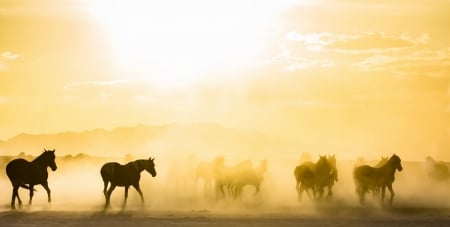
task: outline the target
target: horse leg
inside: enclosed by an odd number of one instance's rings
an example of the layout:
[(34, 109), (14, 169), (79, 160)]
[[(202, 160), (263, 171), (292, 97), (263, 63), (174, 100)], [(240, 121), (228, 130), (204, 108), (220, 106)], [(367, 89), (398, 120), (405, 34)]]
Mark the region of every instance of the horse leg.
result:
[(122, 206), (122, 209), (124, 209), (126, 205), (128, 196), (128, 193), (129, 185), (126, 185), (125, 188), (124, 202)]
[(381, 198), (380, 201), (382, 205), (385, 197), (385, 192), (386, 186), (381, 186)]
[(316, 199), (321, 200), (322, 199), (324, 192), (324, 187), (320, 186), (317, 187), (318, 191), (318, 198)]
[(140, 196), (141, 200), (141, 203), (144, 207), (144, 199), (142, 191), (141, 191), (139, 183), (135, 184), (132, 186), (136, 189)]
[(301, 194), (299, 182), (296, 182), (296, 189), (298, 197), (298, 202), (301, 202)]
[(29, 188), (30, 192), (29, 193), (29, 205), (32, 205), (32, 200), (34, 193), (34, 187), (33, 189), (34, 185), (30, 185)]
[(108, 181), (104, 179), (103, 182), (104, 180), (104, 186), (103, 193), (106, 199), (107, 196), (107, 193)]
[(332, 188), (332, 186), (330, 185), (327, 186), (328, 190), (327, 199), (331, 199), (333, 195)]
[(389, 203), (390, 206), (392, 206), (393, 198), (395, 194), (392, 187), (392, 184), (390, 184), (387, 186), (389, 191), (390, 191), (391, 195)]
[(14, 185), (13, 188), (13, 190), (11, 202), (11, 209), (15, 209), (15, 198), (17, 197), (19, 202), (19, 206), (21, 206), (21, 201), (19, 196), (18, 193), (19, 186)]
[(360, 186), (362, 185), (358, 186), (358, 192), (360, 203), (360, 204), (364, 204), (365, 202), (365, 194), (367, 190), (365, 186)]
[(48, 196), (48, 203), (51, 203), (51, 191), (48, 185), (48, 184), (47, 180), (46, 182), (42, 183), (42, 185), (46, 191)]
[(104, 209), (108, 208), (110, 205), (110, 198), (112, 193), (116, 186), (115, 184), (111, 183), (109, 188), (106, 194), (106, 201)]

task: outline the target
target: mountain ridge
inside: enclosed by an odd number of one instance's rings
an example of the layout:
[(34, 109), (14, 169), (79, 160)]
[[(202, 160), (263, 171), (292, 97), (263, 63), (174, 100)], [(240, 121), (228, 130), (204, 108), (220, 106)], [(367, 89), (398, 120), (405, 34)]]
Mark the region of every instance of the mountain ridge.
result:
[(202, 151), (217, 153), (247, 153), (250, 155), (256, 152), (263, 152), (287, 145), (291, 145), (293, 141), (288, 141), (284, 139), (277, 138), (258, 132), (227, 127), (216, 123), (191, 123), (187, 124), (175, 123), (159, 125), (138, 124), (133, 126), (120, 126), (109, 130), (101, 128), (97, 128), (80, 131), (67, 131), (55, 133), (32, 134), (28, 133), (21, 133), (9, 139), (0, 141), (0, 153), (13, 155), (23, 152), (28, 154), (37, 155), (44, 149), (56, 149), (59, 155), (76, 154), (83, 153), (93, 155), (113, 155), (122, 156), (128, 154), (136, 154), (147, 153), (149, 149), (153, 152), (163, 153), (167, 155), (173, 155), (192, 152)]

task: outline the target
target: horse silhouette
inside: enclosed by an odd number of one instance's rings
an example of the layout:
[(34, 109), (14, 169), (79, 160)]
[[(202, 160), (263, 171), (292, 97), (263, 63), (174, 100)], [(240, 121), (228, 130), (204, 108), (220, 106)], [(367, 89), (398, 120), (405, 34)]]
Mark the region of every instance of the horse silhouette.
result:
[(378, 168), (384, 165), (388, 162), (389, 158), (390, 157), (386, 157), (382, 156), (380, 160), (374, 167), (377, 167)]
[(389, 201), (389, 205), (392, 206), (393, 198), (395, 194), (393, 190), (392, 185), (395, 180), (395, 172), (396, 170), (400, 171), (404, 170), (401, 164), (401, 159), (397, 155), (393, 154), (385, 164), (380, 167), (373, 167), (366, 165), (359, 166), (354, 169), (353, 176), (355, 184), (356, 192), (359, 197), (359, 200), (362, 205), (365, 201), (365, 194), (369, 191), (377, 188), (381, 188), (381, 197), (380, 201), (383, 205), (385, 194), (386, 186), (390, 192), (391, 196)]
[[(105, 209), (110, 206), (110, 198), (112, 193), (116, 186), (125, 187), (125, 197), (124, 202), (122, 208), (125, 208), (128, 196), (128, 190), (130, 186), (134, 187), (140, 195), (142, 204), (144, 204), (144, 199), (139, 183), (140, 177), (140, 173), (144, 170), (148, 171), (154, 178), (156, 175), (155, 165), (154, 162), (154, 158), (142, 159), (133, 161), (126, 164), (127, 165), (122, 165), (116, 162), (109, 162), (104, 164), (101, 168), (100, 172), (104, 183), (104, 187), (103, 191), (106, 201), (105, 205)], [(110, 184), (109, 190), (107, 190), (109, 182)]]
[[(380, 161), (373, 167), (378, 168), (384, 165), (388, 162), (389, 158), (388, 156), (385, 157), (383, 156), (382, 155)], [(374, 197), (378, 196), (381, 188), (380, 186), (376, 186), (372, 188), (369, 188), (369, 191), (371, 191)]]
[(329, 155), (327, 158), (327, 163), (328, 161), (329, 168), (324, 168), (325, 172), (327, 170), (331, 171), (327, 174), (326, 172), (323, 173), (325, 174), (317, 175), (321, 177), (316, 177), (315, 187), (318, 194), (318, 199), (322, 198), (324, 191), (325, 186), (328, 190), (327, 197), (327, 199), (331, 199), (333, 194), (332, 189), (334, 185), (334, 183), (338, 181), (338, 171), (336, 165), (336, 160), (335, 155)]
[(57, 168), (55, 161), (55, 150), (48, 150), (44, 149), (44, 152), (39, 156), (30, 162), (26, 160), (21, 158), (12, 160), (8, 163), (6, 167), (6, 171), (7, 175), (10, 180), (13, 187), (13, 190), (11, 202), (11, 208), (15, 210), (15, 198), (19, 199), (17, 200), (20, 208), (22, 204), (18, 191), (19, 187), (21, 187), (29, 190), (29, 204), (32, 205), (32, 200), (34, 193), (34, 186), (39, 184), (43, 186), (47, 193), (48, 197), (48, 202), (51, 203), (51, 192), (47, 182), (48, 176), (47, 167), (50, 167), (52, 171), (55, 171)]
[[(236, 168), (237, 170), (236, 166), (225, 166), (224, 160), (224, 156), (218, 156), (214, 161), (213, 169), (214, 169), (215, 188), (216, 194), (216, 199), (220, 199), (226, 197), (231, 197), (233, 194), (232, 188), (233, 180), (235, 176)], [(239, 168), (251, 166), (251, 163), (250, 163), (246, 161), (244, 163), (238, 164)]]
[[(314, 199), (322, 197), (324, 187), (329, 184), (331, 178), (334, 182), (334, 178), (338, 179), (337, 178), (337, 171), (335, 176), (333, 172), (333, 168), (325, 156), (320, 156), (319, 160), (315, 163), (311, 162), (305, 162), (297, 166), (294, 170), (294, 176), (296, 180), (296, 190), (298, 194), (298, 201), (301, 201), (303, 192), (305, 191), (309, 197)], [(310, 188), (312, 191), (312, 196), (308, 193)], [(317, 197), (317, 193), (319, 190), (319, 197)], [(330, 191), (329, 192), (329, 196), (331, 196)]]
[(450, 179), (450, 172), (446, 163), (442, 161), (437, 161), (430, 156), (425, 157), (425, 165), (428, 176), (433, 180), (438, 181), (445, 181)]
[[(224, 156), (219, 156), (214, 160), (213, 164), (216, 194), (216, 199), (220, 199), (225, 197), (229, 197), (234, 198), (236, 194), (236, 187), (235, 182), (238, 176), (242, 173), (247, 172), (252, 170), (252, 162), (249, 160), (245, 160), (238, 163), (232, 166), (226, 166), (224, 163)], [(253, 181), (251, 184), (254, 185)]]
[(253, 186), (255, 187), (255, 191), (254, 195), (258, 194), (259, 193), (261, 184), (264, 178), (264, 175), (267, 170), (267, 160), (262, 160), (257, 168), (252, 168), (247, 166), (243, 166), (235, 172), (235, 175), (232, 181), (232, 194), (234, 198), (240, 197), (242, 193), (244, 187), (248, 185)]
[(210, 161), (212, 162), (201, 162), (196, 166), (195, 173), (195, 188), (197, 188), (198, 180), (201, 179), (203, 180), (203, 185), (205, 197), (209, 198), (208, 197), (213, 194), (213, 185), (215, 177), (214, 170), (214, 161)]

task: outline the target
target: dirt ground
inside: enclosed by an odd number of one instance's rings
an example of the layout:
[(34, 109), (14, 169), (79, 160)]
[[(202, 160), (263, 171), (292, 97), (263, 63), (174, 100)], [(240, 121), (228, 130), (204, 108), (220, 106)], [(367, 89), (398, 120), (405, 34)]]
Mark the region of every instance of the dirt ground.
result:
[(394, 226), (398, 227), (405, 226), (409, 227), (420, 226), (450, 226), (450, 209), (442, 208), (430, 208), (408, 207), (378, 209), (380, 208), (340, 207), (316, 207), (314, 212), (305, 212), (292, 208), (281, 208), (274, 213), (269, 210), (254, 212), (250, 209), (243, 210), (239, 212), (212, 211), (206, 210), (176, 211), (130, 210), (123, 211), (115, 210), (105, 212), (101, 211), (70, 211), (49, 209), (45, 211), (22, 210), (12, 211), (5, 209), (0, 212), (0, 226), (80, 226), (87, 227), (92, 226), (99, 227), (106, 226), (110, 227), (121, 226), (336, 226)]

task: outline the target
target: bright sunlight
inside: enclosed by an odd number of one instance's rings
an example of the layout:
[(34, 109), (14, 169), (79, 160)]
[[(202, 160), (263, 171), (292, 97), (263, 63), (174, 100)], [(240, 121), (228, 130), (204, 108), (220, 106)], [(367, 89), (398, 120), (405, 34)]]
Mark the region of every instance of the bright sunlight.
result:
[(221, 72), (251, 66), (258, 63), (265, 51), (265, 42), (276, 30), (277, 17), (282, 10), (289, 5), (291, 1), (262, 1), (246, 0), (212, 1), (205, 0), (185, 1), (181, 0), (151, 1), (132, 0), (124, 1), (97, 0), (91, 3), (91, 12), (108, 33), (119, 68), (132, 75), (145, 75), (161, 86), (170, 86), (193, 83), (207, 79), (214, 79), (214, 72)]

